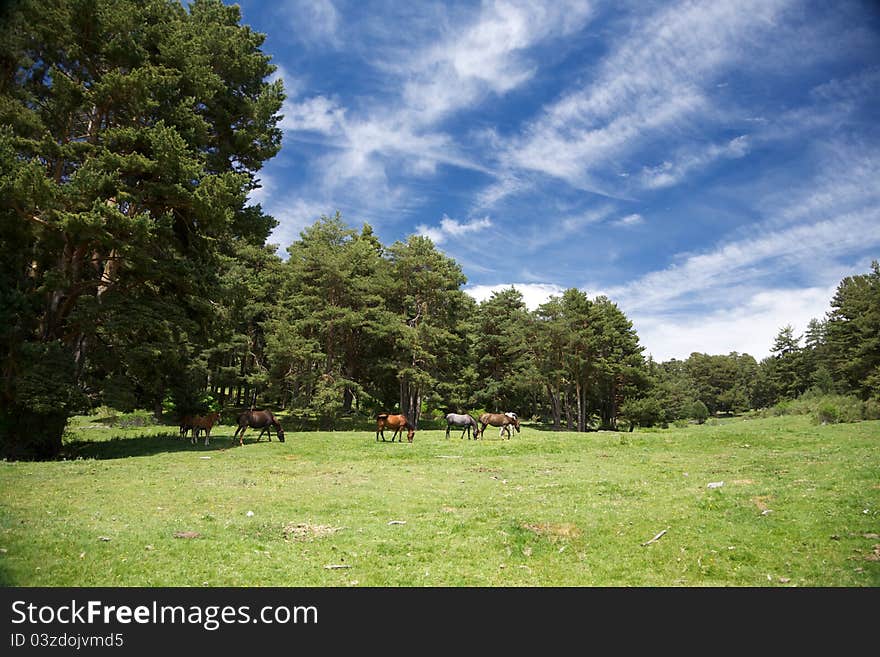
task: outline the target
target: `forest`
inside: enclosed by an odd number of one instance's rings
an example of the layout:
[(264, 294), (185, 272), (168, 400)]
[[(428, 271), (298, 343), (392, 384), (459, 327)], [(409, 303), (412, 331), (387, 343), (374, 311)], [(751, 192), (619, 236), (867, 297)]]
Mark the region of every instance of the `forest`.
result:
[(125, 412), (143, 408), (168, 421), (182, 414), (255, 407), (284, 411), (305, 426), (331, 430), (348, 417), (370, 418), (382, 410), (405, 413), (415, 425), (450, 412), (515, 411), (525, 420), (574, 431), (625, 430), (769, 408), (808, 397), (825, 399), (827, 420), (880, 416), (880, 265), (841, 280), (826, 316), (812, 320), (802, 336), (790, 326), (780, 327), (769, 356), (759, 362), (749, 354), (692, 354), (684, 361), (655, 362), (647, 356), (631, 321), (613, 300), (571, 288), (532, 311), (513, 287), (478, 303), (466, 293), (462, 267), (423, 235), (383, 245), (369, 225), (339, 214), (319, 217), (289, 246), (269, 242), (276, 220), (247, 198), (259, 185), (259, 170), (281, 147), (282, 82), (269, 80), (275, 68), (261, 48), (265, 37), (242, 24), (239, 9), (214, 0), (195, 0), (187, 9), (171, 1), (141, 2), (20, 2), (4, 7), (0, 30), (0, 437), (4, 458), (57, 457), (68, 418), (102, 406)]

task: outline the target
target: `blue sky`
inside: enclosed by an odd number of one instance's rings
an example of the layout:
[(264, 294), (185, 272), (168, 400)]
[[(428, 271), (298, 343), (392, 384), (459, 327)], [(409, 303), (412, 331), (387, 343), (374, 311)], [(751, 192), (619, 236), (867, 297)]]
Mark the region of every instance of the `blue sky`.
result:
[(691, 352), (767, 354), (777, 330), (788, 323), (801, 333), (811, 317), (822, 317), (841, 278), (866, 272), (880, 250), (880, 6), (872, 2), (804, 2), (781, 0), (682, 2), (563, 0), (548, 2), (370, 2), (335, 0), (297, 0), (273, 3), (241, 1), (244, 22), (267, 35), (264, 51), (272, 55), (286, 89), (283, 150), (261, 171), (262, 188), (251, 197), (282, 222), (272, 237), (281, 254), (303, 227), (338, 210), (353, 228), (368, 222), (385, 244), (423, 233), (463, 266), (469, 293), (479, 300), (511, 284), (521, 290), (531, 308), (570, 286), (611, 297), (632, 320), (647, 353), (659, 360), (687, 357)]

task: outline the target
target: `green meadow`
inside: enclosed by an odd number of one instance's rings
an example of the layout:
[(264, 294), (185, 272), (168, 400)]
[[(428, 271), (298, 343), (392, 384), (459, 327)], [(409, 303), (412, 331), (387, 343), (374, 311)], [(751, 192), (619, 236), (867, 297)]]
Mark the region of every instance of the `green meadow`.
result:
[(287, 432), (286, 443), (259, 441), (250, 429), (243, 447), (232, 446), (232, 426), (215, 426), (209, 447), (178, 438), (176, 426), (117, 427), (93, 417), (76, 417), (67, 430), (64, 461), (0, 463), (0, 583), (6, 586), (452, 586), (871, 587), (880, 585), (880, 421), (817, 426), (804, 416), (733, 420), (657, 431), (562, 433), (527, 425), (510, 440), (500, 440), (496, 429), (478, 442), (444, 437), (443, 430), (419, 430), (412, 444), (375, 441), (374, 431)]

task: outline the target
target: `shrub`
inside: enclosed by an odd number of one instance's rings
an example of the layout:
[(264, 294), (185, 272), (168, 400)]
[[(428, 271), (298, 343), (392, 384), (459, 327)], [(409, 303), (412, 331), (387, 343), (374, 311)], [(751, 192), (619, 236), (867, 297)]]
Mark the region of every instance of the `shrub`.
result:
[(815, 421), (819, 424), (834, 424), (841, 421), (841, 412), (837, 405), (831, 402), (825, 402), (819, 406), (814, 415)]
[(696, 400), (692, 405), (689, 412), (690, 416), (697, 421), (698, 424), (703, 424), (709, 416), (709, 412), (705, 403), (700, 400)]
[(822, 394), (815, 390), (810, 390), (794, 400), (787, 400), (779, 403), (771, 409), (772, 415), (810, 415), (817, 424), (849, 423), (872, 419), (880, 419), (880, 401), (876, 400), (863, 401), (854, 396), (834, 394)]

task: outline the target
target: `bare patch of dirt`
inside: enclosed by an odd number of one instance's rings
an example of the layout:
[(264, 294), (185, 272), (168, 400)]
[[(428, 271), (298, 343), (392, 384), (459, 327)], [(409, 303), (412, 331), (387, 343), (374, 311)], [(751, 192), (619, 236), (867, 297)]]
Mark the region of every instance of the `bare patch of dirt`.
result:
[(744, 485), (748, 485), (756, 483), (753, 480), (749, 479), (739, 479), (737, 480), (732, 480), (731, 483), (733, 484)]
[(193, 531), (183, 531), (181, 532), (176, 532), (172, 535), (176, 538), (189, 539), (199, 538), (201, 535), (200, 533)]
[(772, 496), (755, 496), (751, 501), (757, 506), (759, 510), (764, 511), (768, 509), (768, 503), (772, 500)]
[(289, 523), (282, 528), (285, 540), (308, 541), (326, 536), (331, 535), (341, 530), (343, 528), (324, 525), (319, 525), (307, 523)]
[(872, 553), (866, 556), (865, 555), (865, 560), (870, 561), (880, 561), (880, 544), (875, 544), (872, 549)]
[(540, 536), (548, 537), (553, 542), (562, 539), (570, 539), (579, 537), (582, 533), (581, 529), (572, 523), (541, 523), (537, 524), (525, 523), (522, 527)]

